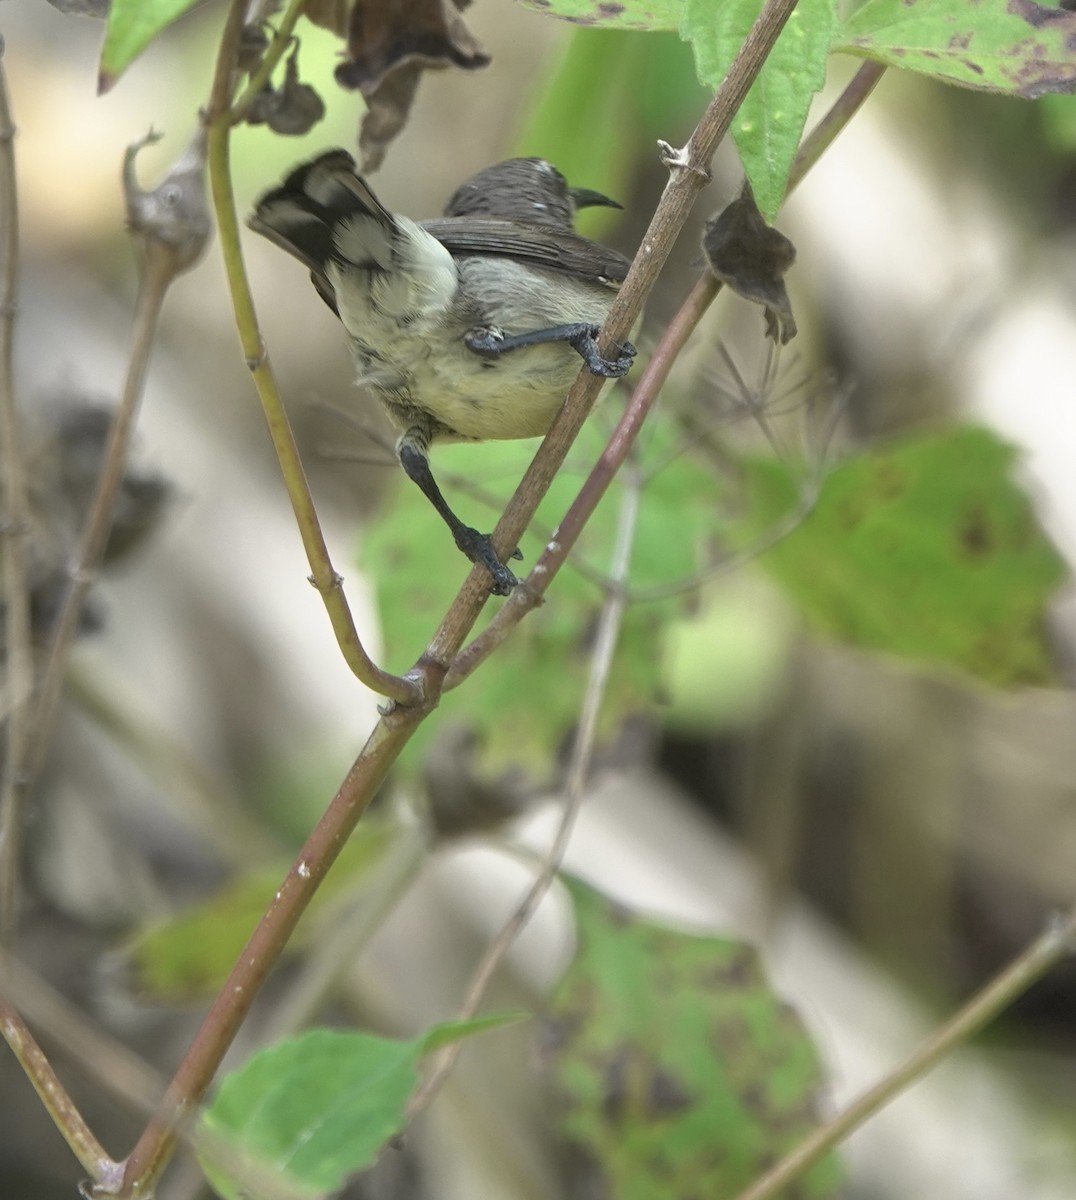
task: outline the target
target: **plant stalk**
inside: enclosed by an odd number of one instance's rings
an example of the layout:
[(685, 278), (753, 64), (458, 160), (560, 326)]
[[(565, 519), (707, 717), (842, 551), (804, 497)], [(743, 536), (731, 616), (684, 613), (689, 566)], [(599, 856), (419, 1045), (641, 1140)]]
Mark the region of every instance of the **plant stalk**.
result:
[(1064, 958), (1076, 951), (1076, 909), (1055, 921), (1025, 951), (959, 1011), (931, 1035), (898, 1067), (828, 1122), (811, 1133), (785, 1157), (734, 1199), (737, 1200), (771, 1200), (893, 1099), (929, 1073), (960, 1044), (970, 1039)]

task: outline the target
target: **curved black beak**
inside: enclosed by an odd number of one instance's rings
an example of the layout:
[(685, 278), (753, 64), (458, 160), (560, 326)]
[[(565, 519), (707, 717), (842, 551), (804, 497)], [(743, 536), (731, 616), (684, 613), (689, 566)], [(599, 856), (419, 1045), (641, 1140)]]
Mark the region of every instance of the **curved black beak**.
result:
[(590, 189), (573, 187), (569, 189), (569, 193), (577, 209), (595, 206), (601, 206), (622, 209), (621, 204), (599, 192)]

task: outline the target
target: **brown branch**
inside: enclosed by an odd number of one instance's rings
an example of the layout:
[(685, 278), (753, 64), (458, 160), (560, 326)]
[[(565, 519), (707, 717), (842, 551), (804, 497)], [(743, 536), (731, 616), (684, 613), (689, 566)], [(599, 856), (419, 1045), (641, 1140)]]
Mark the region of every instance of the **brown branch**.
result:
[(883, 64), (868, 61), (863, 64), (822, 119), (816, 125), (801, 145), (791, 168), (786, 190), (786, 198), (802, 180), (807, 173), (844, 128), (869, 96), (886, 70)]
[(425, 710), (401, 709), (379, 722), (330, 805), (296, 859), (200, 1027), (153, 1117), (127, 1160), (122, 1197), (146, 1195), (169, 1160), (183, 1128), (206, 1093), (221, 1062), (260, 989), (283, 950), (301, 916), (402, 749), (425, 714)]
[[(53, 1121), (83, 1167), (97, 1184), (114, 1190), (122, 1176), (122, 1166), (113, 1161), (94, 1136), (31, 1033), (18, 1014), (4, 997), (0, 994), (0, 1030), (38, 1094)], [(8, 965), (0, 955), (0, 967), (6, 977)]]
[[(580, 534), (627, 455), (683, 347), (723, 285), (708, 272), (699, 279), (664, 334), (600, 459), (524, 584), (505, 603), (483, 632), (456, 656), (445, 678), (444, 689), (451, 689), (463, 682), (488, 655), (502, 643), (525, 615), (540, 604), (547, 589), (567, 559)], [(870, 94), (884, 68), (868, 63), (858, 72), (828, 112), (802, 144), (791, 168), (786, 197), (796, 187)], [(809, 489), (794, 513), (755, 546), (735, 556), (731, 565), (737, 565), (769, 548), (801, 523), (817, 498), (817, 487)], [(655, 588), (638, 598), (645, 600), (661, 598), (665, 592)], [(718, 564), (714, 573), (726, 571), (726, 564)]]

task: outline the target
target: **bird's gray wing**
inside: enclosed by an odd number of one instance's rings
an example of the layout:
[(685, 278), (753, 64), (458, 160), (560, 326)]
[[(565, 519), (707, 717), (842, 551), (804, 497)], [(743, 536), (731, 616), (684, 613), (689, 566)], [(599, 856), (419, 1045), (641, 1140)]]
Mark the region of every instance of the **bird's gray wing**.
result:
[(541, 268), (562, 272), (587, 281), (614, 284), (625, 279), (631, 261), (618, 252), (576, 234), (526, 223), (483, 218), (450, 217), (422, 221), (420, 226), (437, 239), (454, 255), (501, 255), (511, 257)]

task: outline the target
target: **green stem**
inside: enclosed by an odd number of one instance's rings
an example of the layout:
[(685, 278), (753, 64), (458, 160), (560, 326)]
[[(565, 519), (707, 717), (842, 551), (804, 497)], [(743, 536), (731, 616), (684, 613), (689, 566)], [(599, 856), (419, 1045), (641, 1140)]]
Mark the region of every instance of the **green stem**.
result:
[(393, 675), (376, 665), (365, 649), (358, 634), (342, 586), (342, 578), (333, 567), (291, 427), (261, 335), (241, 249), (239, 227), (230, 170), (230, 144), (231, 122), (229, 110), (213, 104), (208, 129), (207, 155), (212, 199), (217, 221), (222, 254), (242, 350), (256, 388), (309, 563), (313, 585), (320, 593), (343, 656), (356, 677), (372, 690), (403, 705), (421, 702), (421, 689), (415, 680)]
[(293, 30), (306, 5), (309, 0), (291, 0), (278, 24), (276, 32), (258, 68), (251, 76), (246, 88), (231, 106), (231, 119), (233, 124), (240, 122), (251, 104), (269, 81), (275, 68), (291, 43)]

